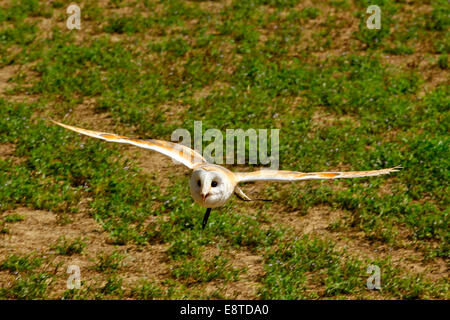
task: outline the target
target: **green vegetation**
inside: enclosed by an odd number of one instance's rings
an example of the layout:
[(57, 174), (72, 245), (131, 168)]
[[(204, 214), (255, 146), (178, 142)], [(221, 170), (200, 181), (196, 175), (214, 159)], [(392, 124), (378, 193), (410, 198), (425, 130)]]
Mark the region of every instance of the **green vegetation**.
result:
[(42, 258), (38, 257), (26, 256), (20, 257), (16, 255), (11, 255), (8, 259), (4, 260), (0, 265), (0, 270), (8, 270), (11, 272), (20, 272), (31, 271), (41, 266), (42, 262)]
[(10, 223), (19, 222), (24, 220), (24, 217), (18, 214), (12, 214), (5, 217), (4, 217), (3, 221), (6, 222)]
[[(324, 2), (310, 7), (297, 0), (205, 1), (112, 1), (106, 2), (82, 1), (82, 29), (69, 31), (66, 27), (68, 1), (12, 0), (0, 9), (0, 240), (11, 247), (0, 249), (0, 280), (18, 272), (19, 276), (0, 283), (0, 299), (108, 299), (123, 298), (146, 299), (220, 298), (277, 299), (450, 299), (447, 267), (449, 257), (450, 87), (448, 82), (449, 26), (449, 6), (446, 0), (423, 2), (347, 0)], [(167, 161), (159, 161), (151, 152), (83, 137), (50, 124), (49, 118), (88, 128), (135, 136), (170, 140), (171, 132), (181, 127), (192, 131), (194, 120), (203, 120), (203, 129), (280, 128), (280, 168), (303, 171), (366, 170), (402, 165), (404, 169), (392, 175), (365, 179), (244, 185), (244, 189), (273, 202), (243, 203), (235, 198), (222, 208), (213, 210), (206, 230), (200, 229), (204, 211), (191, 200), (186, 172)], [(15, 212), (20, 208), (50, 212), (66, 223), (45, 222), (53, 240), (25, 256), (18, 241), (15, 247), (12, 241), (23, 236), (25, 227), (44, 222)], [(64, 271), (74, 258), (83, 261), (81, 289), (60, 291), (68, 276)], [(371, 263), (381, 267), (381, 290), (371, 291), (366, 288), (367, 268)], [(368, 30), (366, 8), (376, 3), (382, 10), (381, 30)], [(63, 231), (75, 224), (76, 219), (93, 220), (99, 231), (82, 228), (78, 237), (66, 238)], [(42, 263), (63, 264), (62, 272), (43, 270)], [(32, 236), (42, 239), (41, 231)]]
[(123, 257), (124, 256), (117, 251), (115, 251), (110, 255), (103, 253), (98, 256), (98, 261), (96, 267), (97, 270), (103, 272), (111, 272), (113, 273), (117, 271), (121, 268)]
[(66, 239), (63, 235), (58, 240), (56, 244), (52, 246), (56, 253), (60, 255), (64, 255), (81, 254), (83, 250), (86, 246), (86, 243), (80, 238), (79, 237), (75, 239), (71, 240)]

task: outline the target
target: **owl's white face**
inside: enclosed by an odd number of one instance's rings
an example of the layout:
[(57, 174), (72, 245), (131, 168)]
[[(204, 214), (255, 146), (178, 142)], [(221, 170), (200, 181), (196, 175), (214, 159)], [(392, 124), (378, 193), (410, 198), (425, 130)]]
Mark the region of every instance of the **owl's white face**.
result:
[(190, 189), (193, 199), (200, 205), (204, 207), (211, 208), (222, 206), (230, 198), (234, 191), (234, 186), (226, 174), (220, 171), (216, 171), (204, 170), (200, 168), (200, 169), (193, 171), (190, 181)]

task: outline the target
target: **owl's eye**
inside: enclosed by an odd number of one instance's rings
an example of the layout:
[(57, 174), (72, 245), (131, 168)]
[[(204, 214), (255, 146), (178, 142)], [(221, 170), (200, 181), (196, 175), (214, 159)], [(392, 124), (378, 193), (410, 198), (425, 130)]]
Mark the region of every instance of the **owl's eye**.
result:
[(215, 181), (212, 181), (211, 183), (211, 187), (215, 187), (219, 184)]
[(201, 181), (199, 180), (198, 179), (197, 184), (200, 188), (201, 186)]

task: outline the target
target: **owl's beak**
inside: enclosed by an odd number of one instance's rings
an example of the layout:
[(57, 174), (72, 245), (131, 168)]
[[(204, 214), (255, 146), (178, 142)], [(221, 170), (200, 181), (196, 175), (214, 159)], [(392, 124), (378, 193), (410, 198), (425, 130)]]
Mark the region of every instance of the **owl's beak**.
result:
[(207, 187), (209, 186), (204, 185), (200, 191), (200, 195), (202, 198), (202, 199), (204, 203), (206, 199), (210, 194), (210, 188)]
[(200, 194), (204, 203), (206, 199), (209, 195), (209, 193), (205, 194), (206, 193), (202, 193)]

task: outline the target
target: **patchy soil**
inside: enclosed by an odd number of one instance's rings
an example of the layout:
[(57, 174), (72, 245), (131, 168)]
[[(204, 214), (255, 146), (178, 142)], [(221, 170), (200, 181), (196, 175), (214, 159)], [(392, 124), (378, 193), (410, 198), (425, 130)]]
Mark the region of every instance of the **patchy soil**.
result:
[[(62, 225), (60, 217), (52, 212), (20, 208), (0, 214), (0, 218), (13, 213), (23, 216), (25, 220), (14, 223), (7, 223), (9, 234), (0, 234), (0, 262), (13, 254), (23, 255), (33, 253), (47, 258), (42, 270), (56, 269), (56, 280), (51, 291), (52, 297), (58, 297), (66, 290), (67, 266), (73, 264), (81, 267), (82, 280), (89, 286), (100, 287), (104, 284), (108, 275), (94, 269), (98, 255), (105, 253), (109, 254), (117, 250), (125, 256), (120, 272), (125, 290), (134, 287), (139, 280), (144, 278), (158, 282), (170, 278), (170, 263), (167, 259), (166, 245), (158, 244), (114, 246), (110, 243), (108, 233), (89, 215), (86, 204), (89, 199), (82, 199), (80, 213), (70, 215), (70, 223)], [(406, 272), (422, 274), (431, 279), (436, 280), (448, 277), (449, 267), (445, 259), (438, 258), (425, 262), (423, 252), (408, 239), (409, 234), (400, 227), (399, 232), (400, 245), (394, 247), (383, 243), (369, 241), (363, 232), (351, 229), (332, 231), (331, 226), (336, 222), (349, 216), (348, 212), (324, 206), (312, 207), (307, 213), (287, 210), (283, 205), (274, 204), (268, 213), (273, 219), (272, 223), (291, 228), (298, 235), (309, 234), (334, 241), (339, 249), (345, 250), (348, 255), (369, 260), (388, 258), (397, 266)], [(352, 35), (358, 28), (359, 19), (354, 16), (351, 10), (342, 10), (311, 1), (303, 1), (297, 6), (299, 10), (310, 7), (318, 8), (321, 12), (317, 18), (305, 20), (301, 28), (301, 41), (289, 47), (289, 55), (293, 57), (304, 51), (311, 53), (310, 59), (323, 61), (353, 50), (356, 42)], [(207, 294), (218, 292), (226, 298), (255, 299), (264, 273), (263, 258), (244, 249), (223, 252), (216, 248), (207, 249), (205, 255), (225, 253), (234, 267), (245, 270), (236, 281), (226, 282), (216, 280), (197, 286)], [(109, 114), (96, 112), (96, 98), (87, 98), (64, 114), (53, 114), (53, 106), (49, 105), (39, 116), (48, 117), (84, 128), (133, 136), (136, 128), (123, 126)], [(383, 55), (383, 61), (400, 69), (417, 71), (422, 75), (424, 83), (418, 95), (420, 97), (440, 85), (449, 83), (448, 69), (443, 70), (436, 66), (437, 55), (428, 54), (427, 44), (419, 43), (411, 55)], [(147, 175), (158, 183), (163, 191), (174, 177), (189, 177), (189, 169), (174, 163), (165, 156), (152, 151), (121, 145), (119, 150)], [(0, 69), (0, 97), (6, 97), (12, 101), (31, 101), (36, 98), (22, 93), (12, 95), (7, 93), (17, 84), (9, 80), (20, 75), (25, 75), (24, 88), (39, 77), (31, 71), (32, 65), (10, 65)], [(165, 37), (161, 37), (151, 30), (145, 34), (106, 34), (112, 42), (121, 42), (134, 48), (140, 48), (137, 40), (146, 43), (179, 33), (179, 26), (169, 26)], [(317, 108), (312, 115), (312, 125), (317, 128), (342, 125), (349, 122), (357, 127), (361, 124), (353, 116), (330, 114), (323, 108)], [(40, 39), (52, 37), (52, 27), (65, 28), (65, 9), (55, 9), (52, 19), (40, 18), (27, 18), (28, 22), (37, 22)], [(86, 239), (87, 246), (82, 254), (67, 256), (57, 255), (51, 247), (62, 236), (72, 239), (79, 237)], [(75, 43), (79, 44), (91, 41), (105, 35), (101, 30), (103, 25), (86, 17), (82, 24), (82, 32), (74, 32)], [(167, 118), (167, 124), (181, 124), (190, 107), (174, 101), (157, 107)], [(234, 41), (222, 41), (219, 47), (224, 56), (224, 67), (227, 74), (233, 74), (242, 56), (234, 52), (236, 48)], [(232, 0), (220, 1), (187, 1), (209, 12), (217, 13), (232, 4)], [(196, 101), (205, 98), (213, 92), (229, 86), (227, 82), (217, 81), (193, 93), (192, 97)], [(336, 18), (338, 27), (331, 30), (332, 44), (321, 43), (320, 31), (326, 30), (327, 19), (331, 14)], [(98, 3), (99, 7), (108, 9), (111, 14), (132, 16), (132, 7), (116, 7), (109, 1), (103, 0)], [(14, 144), (0, 144), (0, 159), (17, 161)], [(262, 183), (248, 184), (244, 190), (249, 196), (257, 198), (266, 185)], [(0, 271), (0, 287), (9, 287), (17, 275), (5, 271)], [(388, 178), (378, 191), (381, 196), (391, 194), (395, 178)], [(260, 30), (260, 43), (274, 34), (274, 25), (269, 25)], [(409, 11), (399, 15), (399, 21), (411, 20), (418, 5), (414, 3)], [(244, 204), (251, 213), (261, 208), (262, 204), (252, 202)], [(420, 12), (430, 12), (431, 6), (427, 4), (419, 7)], [(383, 298), (377, 293), (367, 293), (364, 298)], [(185, 21), (188, 28), (196, 27), (197, 20)], [(385, 134), (387, 140), (395, 138), (396, 132), (391, 131)], [(174, 67), (177, 72), (182, 72), (183, 66), (176, 61)], [(303, 98), (297, 96), (293, 104), (300, 103)], [(272, 13), (276, 10), (267, 6), (264, 10)], [(157, 54), (147, 53), (156, 60), (160, 58)], [(156, 9), (162, 12), (163, 4), (157, 4)], [(319, 293), (323, 288), (318, 287), (310, 289)], [(238, 171), (246, 171), (238, 166), (232, 169)], [(212, 27), (207, 33), (217, 33)], [(142, 45), (143, 52), (149, 49)], [(336, 183), (331, 188), (340, 188)], [(358, 295), (347, 297), (358, 299)], [(338, 170), (346, 169), (344, 164)], [(188, 51), (187, 57), (193, 53)]]
[(231, 259), (233, 262), (233, 266), (240, 269), (245, 268), (246, 272), (240, 275), (238, 281), (229, 283), (225, 291), (226, 294), (235, 299), (256, 299), (258, 290), (261, 285), (259, 281), (264, 275), (263, 263), (263, 259), (260, 255), (256, 255), (246, 251), (231, 252)]
[(325, 127), (342, 125), (344, 123), (350, 123), (356, 128), (360, 126), (359, 120), (353, 116), (349, 115), (335, 115), (337, 114), (327, 112), (324, 108), (319, 108), (314, 111), (311, 119), (313, 126), (320, 128)]
[(447, 276), (449, 271), (449, 267), (445, 259), (437, 258), (427, 262), (423, 253), (407, 245), (409, 241), (405, 242), (406, 246), (394, 248), (386, 244), (378, 242), (372, 242), (366, 239), (364, 232), (350, 229), (347, 226), (345, 231), (330, 231), (330, 225), (336, 222), (340, 219), (345, 219), (349, 213), (341, 210), (336, 210), (326, 206), (318, 206), (310, 209), (306, 215), (301, 215), (297, 212), (290, 212), (287, 210), (280, 210), (278, 214), (273, 215), (275, 223), (292, 228), (299, 235), (310, 234), (335, 241), (337, 249), (344, 249), (351, 256), (370, 260), (390, 258), (393, 265), (406, 271), (421, 274), (431, 279), (435, 280), (443, 278)]
[(0, 69), (0, 96), (4, 95), (6, 91), (12, 89), (14, 86), (12, 82), (9, 82), (11, 78), (15, 76), (17, 71), (19, 70), (19, 66), (17, 65), (11, 65), (1, 68)]
[(2, 143), (4, 144), (0, 144), (0, 159), (3, 160), (7, 160), (13, 158), (15, 158), (14, 155), (16, 148), (17, 147), (13, 144), (9, 143)]
[[(31, 210), (25, 208), (20, 208), (3, 213), (2, 217), (14, 213), (24, 217), (23, 221), (8, 224), (9, 233), (1, 236), (0, 249), (0, 261), (4, 260), (13, 254), (22, 255), (33, 253), (48, 259), (50, 264), (43, 266), (48, 270), (50, 266), (61, 264), (56, 273), (56, 280), (53, 284), (52, 295), (58, 298), (66, 289), (66, 282), (69, 275), (65, 273), (69, 265), (76, 265), (80, 267), (81, 273), (81, 280), (85, 282), (85, 286), (102, 286), (106, 280), (107, 275), (93, 269), (99, 254), (110, 254), (116, 250), (125, 256), (120, 272), (125, 289), (133, 287), (141, 279), (147, 279), (155, 281), (167, 277), (169, 270), (165, 253), (166, 247), (161, 244), (141, 246), (134, 245), (116, 246), (109, 243), (108, 233), (91, 216), (86, 213), (75, 214), (70, 217), (73, 222), (63, 225), (59, 224), (57, 215), (47, 211)], [(85, 241), (87, 245), (82, 254), (75, 254), (71, 256), (56, 255), (52, 247), (62, 235), (68, 239), (74, 239), (80, 237)], [(0, 286), (7, 287), (14, 276), (6, 271), (0, 271)]]

